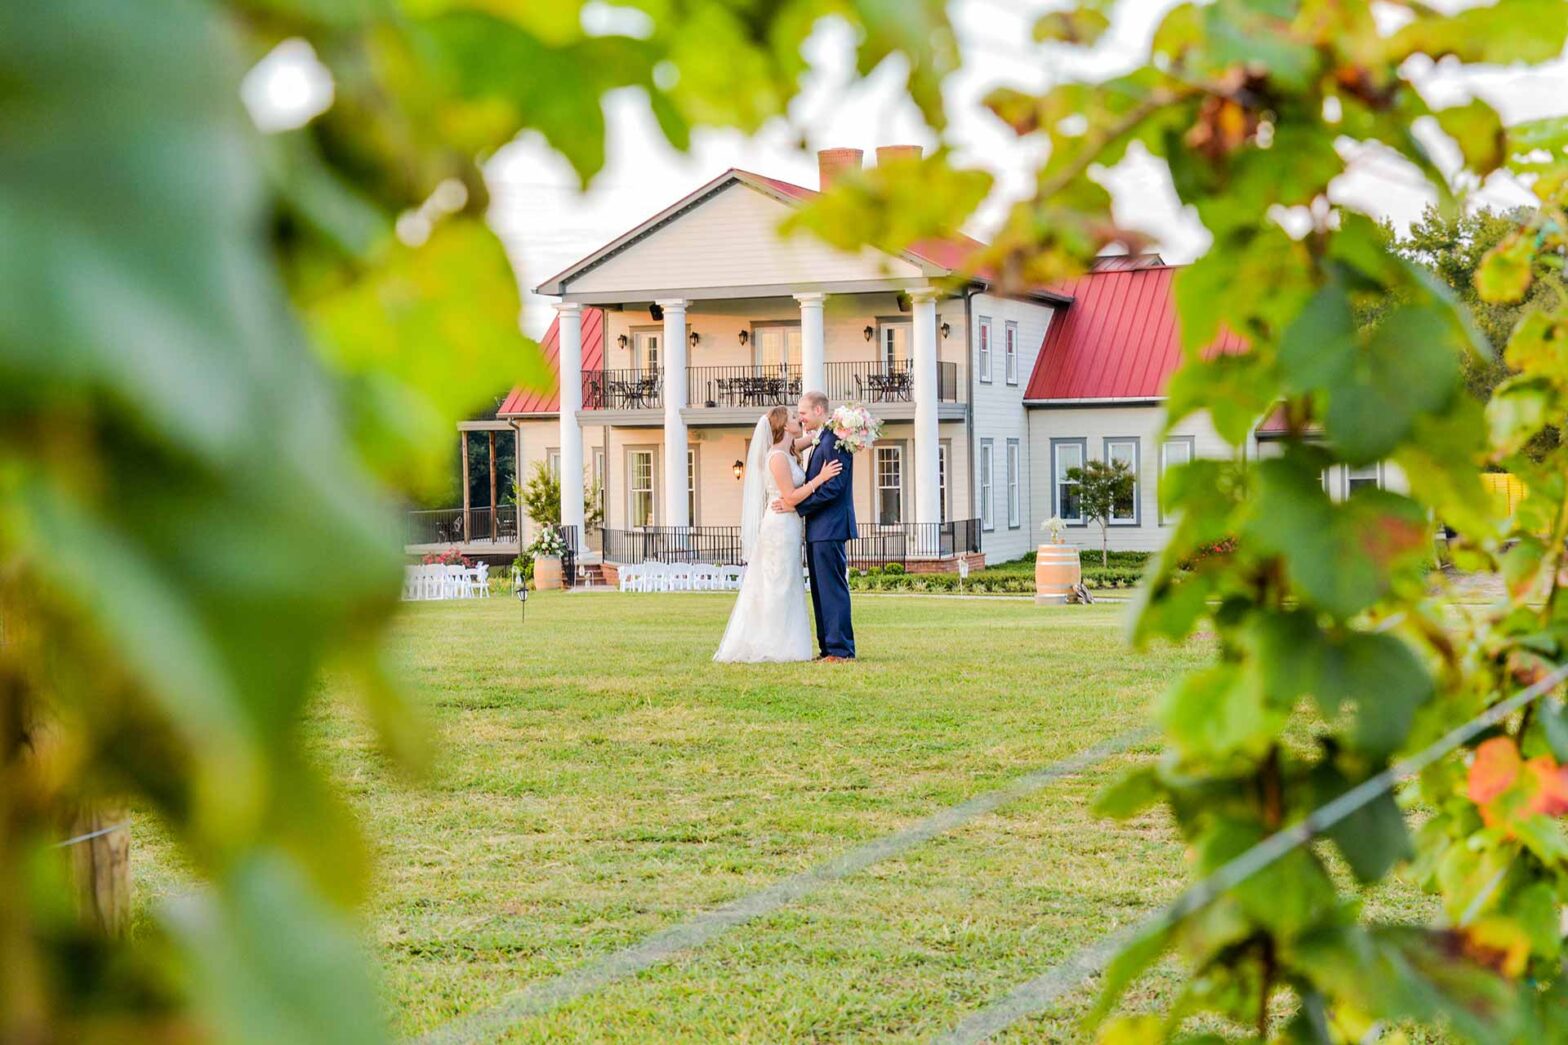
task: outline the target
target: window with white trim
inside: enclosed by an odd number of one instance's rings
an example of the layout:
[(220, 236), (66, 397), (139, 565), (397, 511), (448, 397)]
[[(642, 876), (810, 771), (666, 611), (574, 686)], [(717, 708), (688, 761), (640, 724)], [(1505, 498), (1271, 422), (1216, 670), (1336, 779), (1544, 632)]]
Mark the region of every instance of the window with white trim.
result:
[(938, 448), (939, 511), (939, 520), (945, 522), (949, 520), (948, 502), (948, 475), (949, 443), (944, 441), (939, 443)]
[[(1163, 484), (1165, 474), (1171, 469), (1183, 466), (1192, 462), (1195, 456), (1195, 444), (1192, 436), (1182, 436), (1169, 439), (1161, 443), (1160, 456), (1160, 483)], [(1165, 526), (1169, 521), (1161, 508), (1160, 523)], [(1163, 492), (1158, 494), (1163, 501)]]
[(884, 323), (880, 328), (881, 362), (884, 373), (894, 373), (904, 369), (909, 357), (909, 340), (912, 327), (908, 322)]
[(990, 531), (994, 529), (994, 520), (992, 504), (993, 470), (993, 441), (989, 439), (982, 439), (980, 445), (979, 473), (981, 521), (983, 530)]
[(655, 503), (654, 494), (654, 451), (650, 449), (628, 450), (627, 456), (628, 496), (628, 527), (650, 526), (654, 524)]
[(606, 493), (608, 485), (606, 463), (606, 454), (604, 448), (595, 448), (593, 452), (592, 475), (592, 481), (599, 491), (599, 509), (602, 519), (607, 511)]
[(689, 446), (687, 455), (688, 503), (688, 525), (697, 526), (698, 510), (697, 483), (698, 463), (698, 448)]
[(880, 525), (899, 525), (903, 520), (903, 446), (898, 444), (875, 446), (876, 518)]
[(1345, 493), (1347, 497), (1359, 490), (1365, 488), (1377, 489), (1381, 487), (1381, 473), (1380, 464), (1375, 463), (1357, 467), (1346, 465), (1345, 470)]
[(1107, 462), (1120, 462), (1126, 465), (1133, 477), (1131, 489), (1114, 504), (1110, 520), (1111, 524), (1130, 525), (1139, 525), (1139, 440), (1135, 438), (1107, 438), (1105, 442), (1105, 458)]
[(1054, 514), (1064, 522), (1081, 525), (1085, 522), (1079, 492), (1079, 482), (1068, 474), (1071, 470), (1084, 468), (1086, 453), (1086, 441), (1082, 439), (1052, 440), (1052, 465)]
[(659, 370), (660, 348), (662, 337), (662, 330), (634, 331), (632, 364), (635, 371), (654, 375)]
[(1007, 321), (1004, 328), (1004, 373), (1006, 383), (1010, 385), (1018, 385), (1018, 326), (1016, 322)]
[(992, 321), (989, 317), (981, 316), (978, 322), (978, 380), (984, 383), (992, 382), (991, 357), (991, 347)]
[(1013, 530), (1021, 527), (1021, 448), (1019, 439), (1008, 439), (1005, 448), (1005, 471), (1008, 527)]
[(550, 476), (558, 481), (560, 477), (560, 460), (561, 456), (559, 448), (547, 448), (546, 455), (546, 464), (547, 470)]

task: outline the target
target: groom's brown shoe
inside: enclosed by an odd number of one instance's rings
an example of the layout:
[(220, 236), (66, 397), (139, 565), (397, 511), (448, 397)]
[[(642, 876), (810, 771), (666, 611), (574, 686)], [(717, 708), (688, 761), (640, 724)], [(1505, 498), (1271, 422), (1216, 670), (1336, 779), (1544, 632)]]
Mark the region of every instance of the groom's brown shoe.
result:
[(828, 655), (821, 658), (824, 663), (841, 663), (849, 661), (852, 658), (848, 658), (834, 655)]

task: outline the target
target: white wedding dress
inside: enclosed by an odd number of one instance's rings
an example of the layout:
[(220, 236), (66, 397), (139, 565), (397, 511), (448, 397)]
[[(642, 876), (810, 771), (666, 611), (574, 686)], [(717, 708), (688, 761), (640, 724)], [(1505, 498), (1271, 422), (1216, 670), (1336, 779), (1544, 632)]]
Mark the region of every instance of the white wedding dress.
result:
[[(755, 523), (755, 536), (747, 553), (747, 569), (727, 627), (714, 660), (720, 662), (779, 662), (810, 661), (813, 656), (813, 637), (805, 593), (802, 560), (803, 518), (794, 512), (778, 513), (765, 507), (782, 494), (772, 474), (771, 460), (776, 454), (787, 458), (796, 487), (804, 480), (804, 472), (789, 453), (763, 448), (760, 485), (748, 482), (747, 498), (761, 497), (761, 517)], [(765, 422), (759, 423), (758, 439), (766, 439)], [(754, 447), (752, 455), (754, 478), (758, 454)]]

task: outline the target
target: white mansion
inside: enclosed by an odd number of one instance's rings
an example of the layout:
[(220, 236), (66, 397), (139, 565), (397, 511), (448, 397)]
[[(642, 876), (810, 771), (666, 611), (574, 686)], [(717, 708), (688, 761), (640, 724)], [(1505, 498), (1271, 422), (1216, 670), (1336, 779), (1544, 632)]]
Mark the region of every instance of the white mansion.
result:
[[(1136, 493), (1110, 528), (1113, 549), (1156, 549), (1169, 531), (1156, 503), (1163, 470), (1195, 455), (1266, 454), (1270, 432), (1265, 424), (1240, 448), (1230, 447), (1198, 416), (1162, 438), (1162, 390), (1180, 358), (1170, 268), (1155, 256), (1107, 257), (1089, 274), (1059, 286), (1006, 296), (980, 277), (953, 292), (949, 280), (975, 242), (925, 242), (899, 255), (840, 252), (808, 237), (780, 239), (779, 222), (815, 190), (732, 169), (543, 283), (537, 293), (559, 297), (558, 314), (542, 342), (559, 379), (550, 392), (515, 389), (493, 415), (464, 424), (465, 434), (515, 430), (517, 475), (543, 460), (562, 478), (563, 523), (581, 535), (584, 482), (602, 488), (604, 521), (600, 532), (581, 537), (579, 557), (624, 563), (678, 553), (717, 563), (738, 555), (740, 474), (753, 424), (767, 406), (795, 402), (802, 389), (823, 389), (833, 401), (860, 400), (885, 420), (884, 438), (855, 463), (855, 494), (862, 539), (850, 548), (852, 559), (898, 559), (918, 568), (951, 568), (955, 556), (1004, 562), (1033, 549), (1043, 520), (1060, 515), (1073, 542), (1097, 548), (1065, 473), (1092, 458), (1123, 459), (1137, 476)], [(458, 543), (475, 554), (513, 555), (532, 535), (514, 508), (466, 506), (449, 529), (410, 537), (410, 551)], [(1335, 497), (1386, 477), (1375, 467), (1325, 477)], [(834, 149), (819, 154), (822, 181), (862, 161), (860, 150)]]

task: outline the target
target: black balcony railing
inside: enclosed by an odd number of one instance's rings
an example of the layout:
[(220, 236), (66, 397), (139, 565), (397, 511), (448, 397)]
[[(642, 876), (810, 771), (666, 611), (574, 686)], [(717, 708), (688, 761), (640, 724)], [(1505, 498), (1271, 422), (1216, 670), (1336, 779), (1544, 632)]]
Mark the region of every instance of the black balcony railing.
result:
[(606, 529), (602, 531), (604, 561), (619, 563), (638, 563), (647, 561), (701, 563), (720, 565), (732, 565), (741, 563), (741, 539), (739, 526), (719, 526), (715, 527), (647, 527), (624, 530)]
[(495, 508), (471, 508), (466, 512), (462, 509), (413, 510), (406, 514), (405, 545), (454, 545), (480, 543), (512, 543), (518, 540), (518, 508), (512, 504)]
[(794, 405), (803, 391), (800, 366), (791, 364), (770, 365), (710, 366), (688, 368), (688, 403), (692, 406), (712, 408), (716, 407)]
[[(833, 402), (856, 401), (866, 403), (909, 403), (914, 401), (914, 375), (911, 361), (902, 360), (889, 363), (877, 361), (867, 362), (830, 362), (825, 365), (827, 388), (823, 390)], [(958, 402), (957, 363), (938, 361), (938, 400), (944, 402)]]
[(849, 542), (847, 551), (851, 566), (859, 568), (893, 562), (904, 564), (911, 558), (950, 558), (980, 552), (981, 527), (978, 520), (971, 519), (924, 524), (859, 524), (857, 538)]
[[(796, 364), (695, 366), (687, 370), (687, 405), (698, 408), (759, 407), (796, 404), (804, 388), (801, 367)], [(834, 403), (856, 401), (869, 404), (914, 402), (914, 376), (910, 360), (890, 362), (877, 361), (826, 362), (824, 391)], [(657, 371), (631, 370), (598, 370), (583, 373), (583, 408), (591, 410), (627, 410), (663, 408), (662, 374)], [(938, 362), (938, 399), (942, 402), (959, 402), (958, 365), (954, 362)]]
[[(729, 565), (742, 563), (740, 527), (649, 527), (635, 529), (602, 531), (604, 560), (613, 563), (684, 562)], [(950, 558), (980, 552), (981, 528), (979, 520), (973, 519), (930, 524), (859, 524), (857, 537), (848, 544), (849, 564), (858, 568), (895, 562), (903, 564), (914, 558)]]
[(590, 410), (628, 410), (661, 408), (663, 403), (662, 370), (590, 370), (583, 372), (583, 408)]

